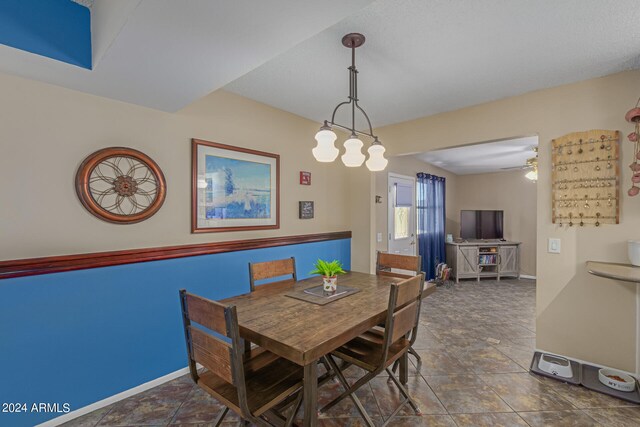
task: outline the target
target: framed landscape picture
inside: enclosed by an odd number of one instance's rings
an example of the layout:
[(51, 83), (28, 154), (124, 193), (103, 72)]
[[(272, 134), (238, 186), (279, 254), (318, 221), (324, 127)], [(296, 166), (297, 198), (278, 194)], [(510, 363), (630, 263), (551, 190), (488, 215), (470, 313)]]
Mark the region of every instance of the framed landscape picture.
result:
[(269, 229), (279, 229), (279, 155), (207, 141), (192, 139), (192, 233)]

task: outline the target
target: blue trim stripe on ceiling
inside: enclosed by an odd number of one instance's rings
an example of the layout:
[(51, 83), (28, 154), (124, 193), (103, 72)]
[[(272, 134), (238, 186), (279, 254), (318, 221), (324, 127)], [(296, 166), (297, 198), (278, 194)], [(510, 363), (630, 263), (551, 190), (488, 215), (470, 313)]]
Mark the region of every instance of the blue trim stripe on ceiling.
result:
[(1, 0), (0, 5), (0, 43), (12, 47), (88, 69), (92, 69), (90, 10), (85, 7), (70, 0)]

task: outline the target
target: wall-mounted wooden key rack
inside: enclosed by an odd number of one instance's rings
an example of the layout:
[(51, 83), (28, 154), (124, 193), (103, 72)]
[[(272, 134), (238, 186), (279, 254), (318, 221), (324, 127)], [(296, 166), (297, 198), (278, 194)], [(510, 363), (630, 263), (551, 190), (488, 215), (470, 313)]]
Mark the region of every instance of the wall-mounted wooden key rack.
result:
[(619, 185), (620, 177), (619, 158), (620, 154), (619, 145), (620, 135), (618, 131), (600, 130), (593, 130), (585, 132), (575, 132), (553, 140), (552, 145), (552, 195), (553, 199), (552, 214), (553, 223), (563, 226), (577, 226), (611, 224), (619, 224)]

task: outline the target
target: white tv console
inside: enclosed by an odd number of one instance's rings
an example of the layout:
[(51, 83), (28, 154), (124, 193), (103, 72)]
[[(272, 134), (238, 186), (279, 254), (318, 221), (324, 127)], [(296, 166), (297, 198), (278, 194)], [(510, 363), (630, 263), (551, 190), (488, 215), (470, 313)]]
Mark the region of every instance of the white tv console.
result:
[(446, 242), (446, 262), (452, 269), (452, 273), (458, 284), (460, 279), (467, 278), (474, 278), (478, 281), (482, 278), (492, 278), (499, 280), (503, 277), (520, 277), (520, 242), (493, 240), (467, 240), (469, 241), (451, 242)]

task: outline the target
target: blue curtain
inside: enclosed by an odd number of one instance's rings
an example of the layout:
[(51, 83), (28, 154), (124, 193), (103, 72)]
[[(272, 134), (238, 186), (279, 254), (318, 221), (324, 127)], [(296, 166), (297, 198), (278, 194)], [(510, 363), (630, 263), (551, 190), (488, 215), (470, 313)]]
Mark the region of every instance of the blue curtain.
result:
[(418, 173), (417, 196), (418, 244), (419, 253), (422, 258), (422, 268), (429, 280), (435, 278), (435, 268), (438, 263), (445, 262), (445, 178), (423, 173)]

